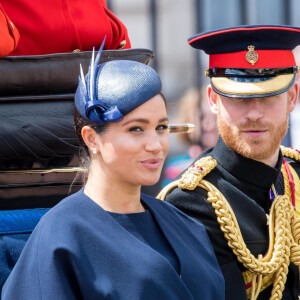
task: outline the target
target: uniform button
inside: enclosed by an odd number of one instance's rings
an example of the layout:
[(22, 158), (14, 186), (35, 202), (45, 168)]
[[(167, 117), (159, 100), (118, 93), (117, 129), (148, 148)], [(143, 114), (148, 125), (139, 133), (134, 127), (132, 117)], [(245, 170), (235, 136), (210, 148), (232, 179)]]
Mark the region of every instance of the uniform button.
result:
[(12, 29), (13, 32), (14, 30), (14, 25), (10, 20), (10, 25)]
[(80, 49), (76, 49), (72, 51), (74, 52), (72, 53), (77, 53), (82, 51)]
[(120, 44), (118, 48), (119, 49), (123, 49), (124, 48), (126, 44), (126, 40), (123, 40)]

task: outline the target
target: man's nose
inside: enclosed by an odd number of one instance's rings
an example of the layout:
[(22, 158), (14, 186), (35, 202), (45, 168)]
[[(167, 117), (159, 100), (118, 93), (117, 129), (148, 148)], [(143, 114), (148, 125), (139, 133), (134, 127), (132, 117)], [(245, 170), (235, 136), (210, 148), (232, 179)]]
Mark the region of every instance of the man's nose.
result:
[(255, 121), (259, 119), (264, 116), (263, 109), (263, 102), (262, 104), (263, 99), (259, 98), (253, 98), (251, 99), (247, 99), (247, 104), (245, 108), (246, 110), (246, 117), (252, 121)]

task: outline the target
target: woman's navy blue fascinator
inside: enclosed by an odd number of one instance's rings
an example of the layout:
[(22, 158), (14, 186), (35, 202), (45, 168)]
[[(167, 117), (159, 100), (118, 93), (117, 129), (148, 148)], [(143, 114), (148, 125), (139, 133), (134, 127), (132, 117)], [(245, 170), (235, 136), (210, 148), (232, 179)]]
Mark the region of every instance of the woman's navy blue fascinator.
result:
[(145, 64), (134, 61), (126, 60), (116, 60), (107, 62), (99, 65), (99, 63), (105, 40), (104, 40), (95, 59), (94, 50), (91, 60), (88, 72), (85, 77), (80, 65), (80, 73), (79, 82), (75, 95), (75, 105), (80, 115), (85, 119), (97, 124), (104, 124), (110, 122), (117, 122), (122, 120), (124, 116), (153, 97), (161, 92), (162, 85), (159, 77), (155, 70)]

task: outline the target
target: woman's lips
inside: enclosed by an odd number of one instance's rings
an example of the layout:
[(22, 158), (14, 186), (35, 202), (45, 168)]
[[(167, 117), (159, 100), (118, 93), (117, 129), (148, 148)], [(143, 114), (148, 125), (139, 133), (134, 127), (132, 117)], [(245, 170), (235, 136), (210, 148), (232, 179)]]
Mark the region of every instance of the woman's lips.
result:
[(150, 158), (152, 159), (148, 159), (141, 161), (142, 165), (146, 168), (151, 169), (156, 169), (160, 167), (162, 163), (162, 159), (160, 158)]

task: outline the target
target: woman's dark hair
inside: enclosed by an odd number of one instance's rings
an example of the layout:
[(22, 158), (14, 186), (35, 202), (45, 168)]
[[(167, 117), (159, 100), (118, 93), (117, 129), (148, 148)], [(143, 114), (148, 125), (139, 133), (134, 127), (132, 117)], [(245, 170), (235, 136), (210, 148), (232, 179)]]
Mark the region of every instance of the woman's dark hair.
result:
[(98, 125), (94, 123), (83, 118), (79, 113), (75, 107), (74, 112), (74, 118), (75, 130), (76, 134), (81, 146), (78, 152), (79, 157), (80, 161), (80, 167), (81, 167), (86, 170), (85, 172), (79, 171), (76, 175), (71, 185), (70, 189), (70, 191), (75, 181), (80, 180), (85, 184), (87, 180), (88, 174), (87, 170), (88, 170), (90, 162), (90, 157), (88, 148), (83, 140), (81, 133), (81, 131), (84, 126), (88, 126), (92, 128), (99, 134), (103, 133), (107, 130), (108, 124), (100, 125)]
[(105, 132), (107, 128), (108, 124), (107, 123), (103, 125), (99, 125), (85, 119), (80, 115), (76, 108), (75, 107), (74, 114), (74, 121), (76, 134), (79, 141), (82, 147), (88, 150), (87, 147), (84, 142), (81, 135), (81, 131), (84, 126), (88, 126), (92, 128), (99, 134), (101, 134)]

